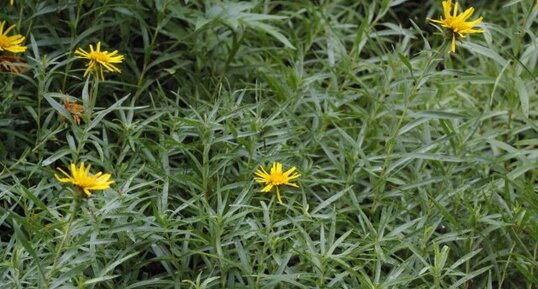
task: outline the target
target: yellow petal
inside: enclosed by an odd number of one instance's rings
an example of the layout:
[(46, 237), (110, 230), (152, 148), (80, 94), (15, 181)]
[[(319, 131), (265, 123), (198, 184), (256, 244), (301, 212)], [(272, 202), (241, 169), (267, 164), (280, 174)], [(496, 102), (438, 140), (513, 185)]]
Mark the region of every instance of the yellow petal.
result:
[(470, 28), (471, 28), (477, 25), (482, 22), (483, 18), (484, 17), (480, 17), (475, 20), (468, 22), (467, 23)]
[(272, 189), (274, 185), (273, 184), (269, 184), (263, 188), (261, 192), (268, 192)]
[(279, 189), (277, 186), (276, 192), (277, 202), (282, 205), (283, 204), (280, 193)]
[(443, 11), (446, 19), (447, 18), (450, 17), (450, 12), (452, 5), (452, 0), (447, 0), (449, 1), (443, 1), (442, 3), (443, 7)]
[(294, 183), (291, 183), (287, 182), (286, 185), (298, 188), (300, 187), (296, 184)]
[(259, 183), (268, 183), (271, 181), (266, 178), (255, 178), (255, 181)]
[(276, 165), (276, 172), (278, 173), (282, 173), (282, 169), (283, 165), (282, 164), (277, 162)]
[(16, 25), (12, 25), (7, 29), (6, 30), (4, 33), (6, 36), (8, 32), (9, 32), (16, 27)]
[(288, 176), (296, 170), (296, 167), (291, 167), (291, 168), (287, 170), (284, 174), (284, 176), (288, 177)]
[(437, 20), (429, 18), (427, 18), (428, 21), (436, 23), (442, 24), (445, 22), (442, 20)]
[(57, 169), (62, 173), (69, 178), (70, 178), (72, 177), (60, 168), (58, 167)]
[(457, 17), (458, 3), (457, 1), (456, 4), (454, 5), (453, 16), (451, 17)]
[(89, 189), (88, 188), (84, 188), (83, 190), (84, 192), (88, 197), (91, 196), (91, 193)]
[(71, 182), (73, 181), (69, 178), (62, 178), (60, 177), (56, 174), (54, 175), (57, 180), (61, 182)]

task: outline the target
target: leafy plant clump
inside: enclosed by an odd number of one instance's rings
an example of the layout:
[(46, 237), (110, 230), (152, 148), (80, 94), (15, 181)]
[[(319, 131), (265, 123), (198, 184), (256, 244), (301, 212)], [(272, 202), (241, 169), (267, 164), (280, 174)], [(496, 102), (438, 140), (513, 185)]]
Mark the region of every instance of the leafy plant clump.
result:
[(0, 276), (0, 288), (365, 288), (373, 289), (420, 288), (538, 288), (537, 99), (538, 54), (536, 36), (538, 7), (535, 1), (394, 0), (242, 1), (229, 0), (47, 1), (0, 1)]

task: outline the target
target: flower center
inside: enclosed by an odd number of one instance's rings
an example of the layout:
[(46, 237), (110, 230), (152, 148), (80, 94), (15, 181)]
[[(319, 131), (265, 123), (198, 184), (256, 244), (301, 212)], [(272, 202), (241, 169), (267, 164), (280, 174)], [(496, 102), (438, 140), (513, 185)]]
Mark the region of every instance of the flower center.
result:
[(271, 174), (270, 178), (273, 185), (279, 185), (284, 184), (287, 182), (287, 178), (281, 173), (277, 173), (275, 174)]
[(92, 61), (101, 62), (107, 62), (108, 60), (108, 56), (104, 53), (96, 51), (90, 53), (90, 57)]
[(452, 30), (457, 33), (458, 32), (464, 30), (468, 28), (467, 24), (463, 21), (455, 20), (448, 20), (447, 18), (447, 24), (450, 28)]
[(81, 176), (75, 180), (78, 187), (82, 189), (94, 186), (96, 182), (95, 179), (89, 176)]

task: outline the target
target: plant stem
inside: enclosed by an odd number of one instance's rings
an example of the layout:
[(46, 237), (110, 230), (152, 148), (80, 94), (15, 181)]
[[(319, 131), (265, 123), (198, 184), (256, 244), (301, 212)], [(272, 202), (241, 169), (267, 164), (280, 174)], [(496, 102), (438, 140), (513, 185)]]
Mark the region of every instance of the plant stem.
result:
[(60, 244), (55, 256), (52, 267), (49, 273), (49, 275), (46, 281), (47, 288), (49, 284), (54, 275), (56, 268), (58, 264), (58, 260), (63, 250), (65, 243), (66, 242), (69, 235), (77, 212), (80, 207), (80, 201), (78, 197), (75, 197), (73, 201), (71, 214), (68, 221), (66, 230)]
[(434, 66), (435, 61), (439, 56), (442, 50), (443, 52), (448, 44), (449, 43), (444, 42), (439, 50), (433, 51), (432, 55), (427, 60), (425, 69), (422, 72), (414, 81), (409, 93), (405, 97), (402, 114), (401, 114), (391, 136), (388, 140), (386, 146), (386, 156), (380, 172), (378, 180), (374, 186), (373, 197), (372, 212), (375, 212), (381, 200), (381, 195), (385, 188), (386, 178), (386, 171), (389, 165), (395, 144), (408, 111), (411, 100), (419, 91), (420, 87), (424, 84), (423, 80)]

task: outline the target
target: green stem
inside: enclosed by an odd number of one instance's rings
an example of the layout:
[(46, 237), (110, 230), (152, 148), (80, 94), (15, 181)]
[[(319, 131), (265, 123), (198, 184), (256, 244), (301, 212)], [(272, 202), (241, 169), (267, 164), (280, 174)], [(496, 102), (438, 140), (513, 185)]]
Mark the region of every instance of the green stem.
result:
[(97, 95), (98, 93), (99, 79), (95, 74), (93, 77), (92, 87), (91, 85), (90, 93), (89, 97), (90, 97), (89, 106), (90, 104), (89, 113), (90, 118), (93, 113), (96, 103)]
[(80, 202), (79, 197), (75, 196), (73, 201), (71, 214), (68, 221), (66, 230), (60, 244), (55, 256), (49, 275), (46, 281), (46, 285), (47, 289), (55, 273), (59, 258), (63, 250), (65, 244), (69, 235), (77, 212), (80, 207)]
[(393, 133), (387, 142), (386, 147), (386, 156), (377, 181), (374, 187), (374, 192), (372, 208), (372, 212), (375, 212), (379, 203), (381, 198), (380, 194), (384, 191), (386, 181), (385, 180), (385, 176), (397, 138), (399, 134), (404, 121), (407, 114), (411, 99), (418, 91), (419, 87), (423, 84), (422, 80), (430, 69), (432, 64), (442, 51), (444, 51), (447, 44), (446, 40), (438, 50), (433, 53), (429, 58), (425, 68), (417, 79), (415, 79), (414, 84), (410, 92), (405, 97), (405, 101), (404, 105), (403, 110), (399, 118)]
[[(84, 0), (79, 0), (77, 6), (77, 10), (74, 23), (73, 24), (71, 28), (71, 34), (70, 47), (68, 56), (69, 58), (73, 57), (73, 52), (75, 49), (75, 41), (77, 36), (77, 32), (80, 20), (80, 18), (82, 7)], [(62, 83), (62, 90), (67, 94), (66, 88), (67, 82), (67, 78), (69, 74), (68, 72), (71, 68), (71, 62), (65, 65), (64, 75)]]
[[(158, 11), (158, 15), (157, 24), (156, 28), (151, 40), (149, 47), (145, 49), (144, 54), (143, 68), (142, 68), (137, 85), (140, 90), (140, 86), (141, 87), (149, 65), (149, 61), (151, 57), (151, 53), (155, 46), (157, 41), (157, 37), (161, 30), (164, 26), (162, 20), (165, 15), (165, 12), (169, 3), (165, 0), (162, 6), (162, 10)], [(139, 95), (135, 94), (135, 97)]]

